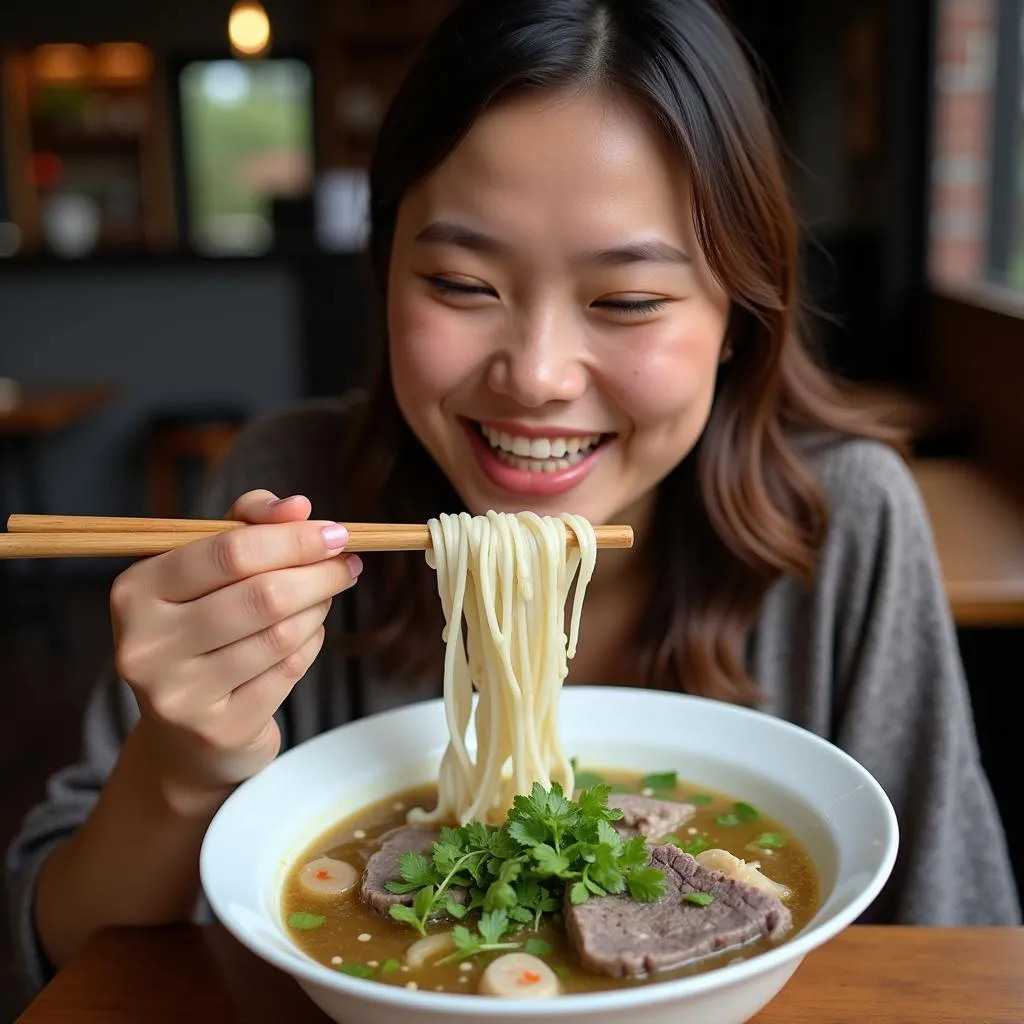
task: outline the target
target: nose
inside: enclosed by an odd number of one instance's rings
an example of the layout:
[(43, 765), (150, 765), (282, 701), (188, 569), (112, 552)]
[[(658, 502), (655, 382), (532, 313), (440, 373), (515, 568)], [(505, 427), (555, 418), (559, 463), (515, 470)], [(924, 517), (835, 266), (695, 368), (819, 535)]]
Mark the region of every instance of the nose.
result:
[(587, 372), (582, 358), (585, 345), (579, 329), (565, 318), (550, 313), (536, 316), (510, 329), (510, 336), (489, 367), (489, 384), (496, 393), (507, 395), (523, 408), (537, 408), (552, 402), (570, 402), (582, 396), (587, 386)]

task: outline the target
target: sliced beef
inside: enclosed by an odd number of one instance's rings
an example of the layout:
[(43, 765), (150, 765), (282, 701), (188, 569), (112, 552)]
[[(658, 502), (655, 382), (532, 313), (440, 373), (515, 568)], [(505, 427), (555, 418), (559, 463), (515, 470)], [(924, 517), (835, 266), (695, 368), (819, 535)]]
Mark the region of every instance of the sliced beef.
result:
[[(434, 828), (413, 826), (400, 826), (381, 835), (381, 847), (368, 859), (362, 880), (360, 894), (363, 901), (380, 915), (387, 915), (392, 904), (411, 905), (415, 896), (415, 892), (400, 894), (391, 893), (386, 886), (387, 881), (401, 881), (398, 863), (401, 854), (411, 851), (429, 856), (432, 844), (440, 837), (440, 830)], [(457, 887), (448, 890), (448, 895), (458, 903), (465, 903), (468, 895), (465, 889)]]
[(696, 810), (695, 805), (658, 799), (630, 793), (620, 794), (612, 793), (608, 799), (608, 805), (623, 810), (623, 817), (612, 824), (620, 834), (626, 838), (642, 835), (649, 839), (659, 839), (673, 832), (692, 817)]
[[(670, 843), (653, 847), (650, 864), (666, 872), (666, 894), (656, 903), (641, 903), (626, 894), (591, 898), (582, 905), (572, 906), (566, 901), (565, 916), (567, 929), (585, 970), (615, 977), (635, 978), (677, 968), (706, 955), (738, 947), (761, 936), (773, 939), (781, 938), (791, 927), (791, 913), (781, 902), (751, 886), (700, 866), (695, 859)], [(686, 893), (708, 893), (715, 898), (709, 906), (699, 906), (682, 899)]]

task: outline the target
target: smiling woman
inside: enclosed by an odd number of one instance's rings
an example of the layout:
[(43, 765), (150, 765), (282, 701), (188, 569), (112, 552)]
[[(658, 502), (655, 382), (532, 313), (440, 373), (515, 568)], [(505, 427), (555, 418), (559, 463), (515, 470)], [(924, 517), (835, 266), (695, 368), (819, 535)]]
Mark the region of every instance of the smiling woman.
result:
[[(426, 45), (382, 123), (371, 170), (371, 249), (386, 337), (370, 394), (285, 412), (250, 427), (218, 469), (202, 512), (250, 524), (131, 566), (110, 595), (118, 674), (99, 689), (90, 709), (85, 762), (52, 784), (8, 858), (21, 949), (37, 982), (86, 938), (104, 925), (179, 920), (195, 908), (198, 847), (206, 824), (235, 785), (263, 769), (278, 753), (358, 713), (428, 696), (444, 674), (443, 614), (436, 599), (437, 579), (419, 553), (346, 555), (343, 521), (420, 523), (465, 512), (568, 514), (633, 526), (637, 547), (604, 555), (589, 584), (579, 646), (565, 681), (668, 688), (762, 707), (835, 742), (863, 764), (888, 792), (904, 830), (902, 858), (872, 910), (875, 920), (926, 923), (1016, 923), (1019, 912), (1003, 836), (973, 735), (970, 705), (926, 517), (910, 473), (874, 425), (847, 404), (810, 357), (800, 314), (798, 237), (767, 112), (739, 43), (708, 0), (463, 0)], [(334, 884), (343, 869), (319, 864), (313, 881)], [(520, 652), (524, 677), (546, 647)]]

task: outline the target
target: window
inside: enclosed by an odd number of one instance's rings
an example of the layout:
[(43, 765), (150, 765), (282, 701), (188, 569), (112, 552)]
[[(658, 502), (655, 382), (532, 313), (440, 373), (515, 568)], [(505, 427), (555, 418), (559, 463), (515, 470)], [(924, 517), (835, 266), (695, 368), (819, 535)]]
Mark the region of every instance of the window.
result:
[(212, 255), (260, 255), (273, 246), (273, 199), (303, 196), (310, 192), (313, 173), (312, 123), (312, 81), (309, 66), (300, 60), (276, 58), (259, 61), (197, 61), (186, 65), (180, 76), (181, 133), (185, 171), (186, 219), (190, 241), (197, 250)]
[(932, 133), (928, 267), (930, 280), (937, 285), (994, 285), (1024, 293), (1024, 115), (1021, 72), (1024, 56), (1024, 0), (936, 0), (935, 98)]

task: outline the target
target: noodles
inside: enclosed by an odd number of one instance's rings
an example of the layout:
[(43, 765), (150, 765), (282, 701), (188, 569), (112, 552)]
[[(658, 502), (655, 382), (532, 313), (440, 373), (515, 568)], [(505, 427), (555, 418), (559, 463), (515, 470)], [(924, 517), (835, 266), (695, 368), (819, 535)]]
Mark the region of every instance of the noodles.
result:
[[(596, 543), (591, 523), (579, 516), (543, 517), (528, 512), (517, 515), (490, 512), (485, 516), (443, 515), (429, 523), (433, 545), (426, 559), (435, 570), (445, 621), (444, 705), (450, 738), (440, 766), (437, 807), (433, 812), (410, 811), (410, 821), (435, 822), (502, 821), (516, 794), (528, 793), (535, 780), (547, 788), (557, 780), (570, 795), (574, 787), (573, 770), (561, 747), (558, 725), (559, 693), (575, 651), (583, 600), (596, 563)], [(467, 743), (474, 688), (479, 695), (473, 724), (476, 736), (475, 759)], [(565, 604), (576, 580), (568, 636), (565, 627)], [(566, 525), (575, 533), (579, 543), (571, 548), (566, 541)]]

